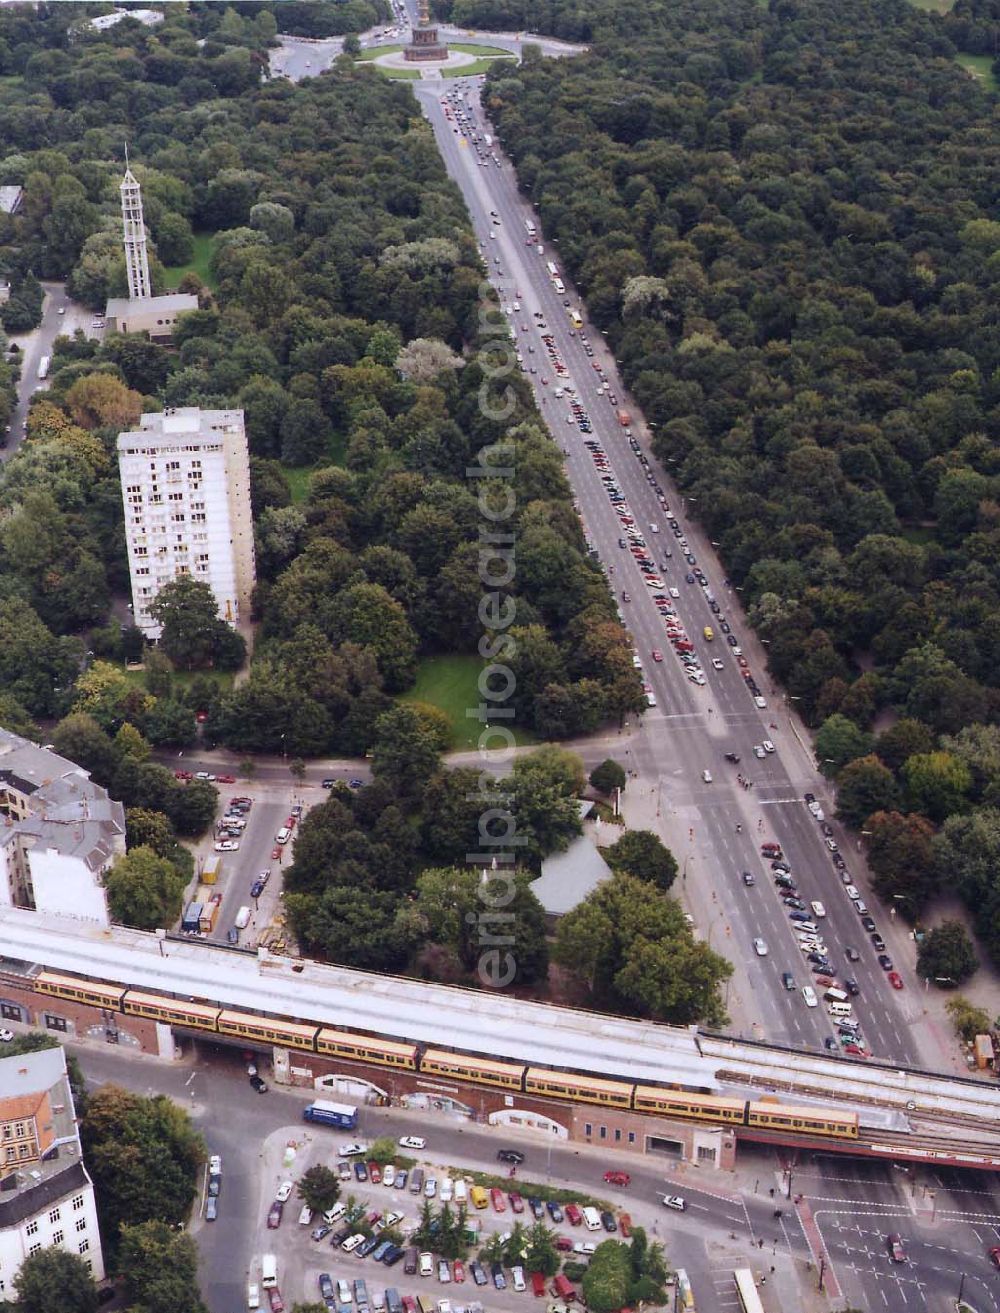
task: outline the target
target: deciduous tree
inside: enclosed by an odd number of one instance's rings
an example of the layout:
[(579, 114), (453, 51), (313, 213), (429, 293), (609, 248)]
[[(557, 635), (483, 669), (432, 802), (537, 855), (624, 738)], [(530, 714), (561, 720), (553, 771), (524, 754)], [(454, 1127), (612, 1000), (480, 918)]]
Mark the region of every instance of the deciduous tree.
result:
[(979, 965), (972, 942), (961, 923), (954, 920), (946, 920), (928, 932), (919, 946), (917, 958), (917, 970), (920, 975), (939, 984), (950, 987), (961, 985), (975, 973)]

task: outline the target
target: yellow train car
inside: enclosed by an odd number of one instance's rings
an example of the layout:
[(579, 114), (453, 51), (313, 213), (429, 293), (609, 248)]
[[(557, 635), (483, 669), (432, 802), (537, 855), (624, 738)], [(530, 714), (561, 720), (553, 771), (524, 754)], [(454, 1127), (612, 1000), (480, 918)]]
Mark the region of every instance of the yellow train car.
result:
[(202, 1004), (173, 999), (159, 995), (130, 990), (125, 995), (123, 1010), (126, 1014), (139, 1016), (169, 1024), (215, 1032), (220, 1009)]
[(752, 1127), (782, 1131), (794, 1130), (803, 1133), (837, 1138), (858, 1139), (858, 1117), (856, 1113), (841, 1113), (816, 1107), (800, 1107), (751, 1101), (748, 1105), (746, 1124)]
[(314, 1051), (318, 1026), (306, 1025), (234, 1011), (223, 1011), (219, 1014), (217, 1027), (218, 1033), (235, 1036), (252, 1041)]
[(716, 1123), (743, 1125), (746, 1113), (746, 1100), (711, 1095), (689, 1094), (675, 1090), (644, 1086), (635, 1086), (633, 1105), (635, 1111), (652, 1115), (709, 1121)]
[(70, 1000), (116, 1011), (121, 1011), (122, 999), (126, 991), (124, 986), (115, 986), (78, 978), (43, 971), (34, 979), (34, 990), (38, 993)]
[(416, 1070), (418, 1050), (415, 1045), (396, 1042), (322, 1027), (316, 1039), (316, 1051), (321, 1054), (369, 1062), (404, 1070)]
[(521, 1091), (524, 1072), (524, 1065), (477, 1058), (444, 1051), (427, 1049), (421, 1059), (420, 1070), (422, 1074), (452, 1077), (459, 1080), (515, 1091)]
[(596, 1104), (607, 1107), (630, 1109), (634, 1086), (630, 1083), (612, 1081), (580, 1075), (564, 1074), (546, 1069), (529, 1067), (526, 1074), (524, 1087), (525, 1093), (548, 1097)]

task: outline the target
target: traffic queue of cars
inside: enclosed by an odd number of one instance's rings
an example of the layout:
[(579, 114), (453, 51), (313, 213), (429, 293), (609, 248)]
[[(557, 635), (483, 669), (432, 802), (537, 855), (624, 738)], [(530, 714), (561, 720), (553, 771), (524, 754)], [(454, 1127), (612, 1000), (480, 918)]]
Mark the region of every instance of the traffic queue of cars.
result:
[[(776, 890), (787, 911), (801, 952), (815, 978), (815, 985), (823, 989), (828, 1012), (836, 1028), (836, 1036), (826, 1038), (825, 1045), (829, 1051), (843, 1051), (846, 1055), (862, 1058), (871, 1056), (851, 1001), (860, 995), (860, 987), (855, 977), (848, 974), (840, 981), (819, 923), (827, 917), (826, 908), (820, 900), (811, 898), (801, 889), (779, 843), (770, 840), (761, 844), (761, 857), (770, 864)], [(805, 793), (804, 800), (810, 813), (822, 827), (827, 848), (840, 873), (844, 890), (870, 939), (878, 961), (893, 988), (903, 989), (903, 981), (885, 950), (885, 943), (846, 866), (820, 805), (813, 794)], [(818, 1007), (817, 991), (811, 984), (801, 990), (807, 1006)], [(856, 947), (848, 945), (842, 949), (848, 964), (859, 961), (861, 955)], [(781, 976), (786, 989), (794, 990), (796, 985), (793, 973), (785, 971)], [(743, 872), (743, 883), (751, 887), (755, 882), (751, 872)]]
[[(619, 539), (619, 547), (630, 552), (646, 586), (653, 590), (653, 600), (663, 619), (666, 636), (692, 684), (703, 688), (707, 682), (694, 647), (678, 615), (675, 603), (681, 595), (678, 588), (665, 585), (661, 576), (669, 567), (670, 549), (665, 549), (663, 563), (658, 566), (626, 499), (603, 446), (594, 438), (585, 443), (606, 493), (621, 523), (623, 534)], [(721, 607), (708, 590), (708, 578), (699, 570), (696, 575), (689, 572), (686, 579), (692, 584), (699, 582), (706, 591), (706, 599), (713, 614), (720, 617), (718, 622), (738, 659), (751, 692), (755, 692), (762, 706), (763, 701), (730, 625), (721, 614)], [(688, 545), (677, 520), (665, 505), (667, 520), (685, 551)], [(643, 684), (648, 705), (655, 707), (657, 703), (651, 685)], [(715, 632), (707, 624), (702, 631), (705, 641), (712, 641)], [(651, 653), (654, 663), (663, 661), (662, 649), (654, 648)], [(620, 597), (625, 604), (631, 602), (631, 593), (623, 586)], [(724, 662), (719, 658), (713, 658), (714, 669), (724, 669)], [(659, 534), (658, 524), (650, 523), (651, 532)], [(641, 659), (636, 655), (635, 664), (641, 670)], [(689, 562), (695, 562), (693, 555), (686, 551)]]

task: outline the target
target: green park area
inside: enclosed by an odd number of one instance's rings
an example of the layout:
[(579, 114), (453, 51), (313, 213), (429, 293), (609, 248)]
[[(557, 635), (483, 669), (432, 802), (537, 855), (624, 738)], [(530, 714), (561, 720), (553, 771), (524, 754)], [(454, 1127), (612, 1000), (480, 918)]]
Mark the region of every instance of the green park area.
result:
[[(478, 657), (466, 655), (430, 657), (420, 662), (414, 686), (402, 696), (401, 700), (421, 702), (435, 706), (446, 714), (451, 722), (453, 735), (452, 748), (456, 750), (467, 750), (476, 748), (482, 728), (480, 721), (467, 716), (466, 710), (478, 707), (482, 700), (478, 688), (478, 678), (483, 664)], [(518, 745), (536, 742), (536, 737), (526, 730), (510, 726)]]
[(996, 92), (1000, 88), (1000, 84), (993, 72), (993, 57), (988, 55), (960, 54), (955, 56), (957, 62), (970, 73), (983, 88), (991, 92)]
[(203, 283), (214, 290), (215, 282), (210, 266), (215, 240), (214, 234), (204, 233), (194, 235), (194, 248), (190, 259), (182, 265), (165, 267), (167, 290), (175, 290), (186, 273), (193, 272), (198, 274)]

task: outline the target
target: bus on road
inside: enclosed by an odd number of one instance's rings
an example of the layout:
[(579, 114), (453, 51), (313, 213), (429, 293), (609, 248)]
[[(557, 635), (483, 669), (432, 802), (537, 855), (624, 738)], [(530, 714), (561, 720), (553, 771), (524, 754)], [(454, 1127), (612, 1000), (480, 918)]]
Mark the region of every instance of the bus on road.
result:
[(534, 221), (529, 218), (525, 218), (524, 224), (527, 235), (533, 240), (536, 236), (537, 230)]
[(757, 1289), (753, 1274), (750, 1269), (736, 1269), (733, 1274), (742, 1313), (763, 1313), (763, 1307)]
[(574, 309), (570, 309), (568, 313), (574, 329), (581, 329), (583, 326), (583, 320), (578, 310)]
[(50, 364), (50, 357), (46, 355), (41, 358), (38, 366), (37, 375), (38, 379), (45, 379), (48, 375)]

